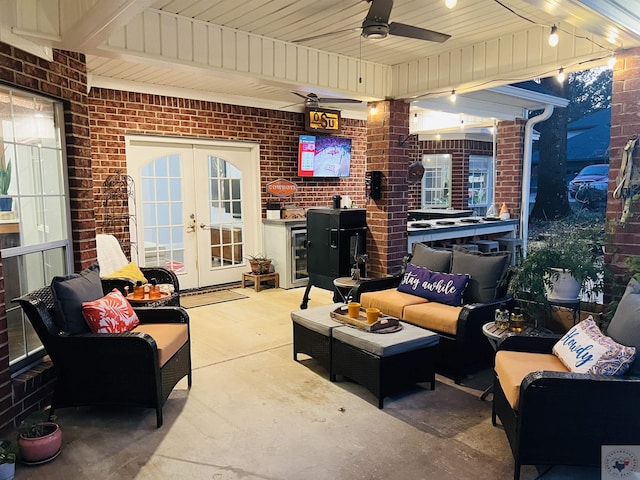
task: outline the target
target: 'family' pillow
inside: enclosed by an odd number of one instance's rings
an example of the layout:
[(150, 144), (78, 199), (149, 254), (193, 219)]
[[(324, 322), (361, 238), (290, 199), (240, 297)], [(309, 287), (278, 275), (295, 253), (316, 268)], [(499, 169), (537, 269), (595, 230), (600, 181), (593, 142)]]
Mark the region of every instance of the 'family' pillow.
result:
[(464, 292), (469, 280), (469, 276), (461, 274), (450, 274), (438, 272), (434, 272), (426, 268), (416, 266), (410, 263), (408, 264), (404, 275), (398, 288), (399, 291), (412, 294), (436, 302), (453, 306), (461, 306)]
[(576, 373), (582, 373), (606, 375), (621, 375), (625, 373), (635, 358), (636, 351), (635, 347), (627, 347), (617, 343), (610, 338), (603, 335), (590, 315), (588, 318), (571, 328), (554, 346), (552, 351), (569, 370)]
[(131, 305), (119, 290), (114, 288), (112, 292), (97, 300), (90, 302), (84, 302), (82, 305), (82, 313), (92, 332), (97, 333), (122, 333), (130, 330), (139, 324), (139, 320)]

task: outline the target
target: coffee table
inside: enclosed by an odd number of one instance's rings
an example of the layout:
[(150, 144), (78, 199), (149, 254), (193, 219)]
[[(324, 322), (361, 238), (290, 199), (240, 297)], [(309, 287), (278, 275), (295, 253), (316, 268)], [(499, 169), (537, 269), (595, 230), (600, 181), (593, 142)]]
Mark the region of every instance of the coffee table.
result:
[(384, 398), (403, 389), (420, 382), (430, 382), (432, 391), (435, 387), (435, 358), (440, 336), (430, 331), (401, 321), (402, 329), (393, 333), (372, 333), (338, 322), (330, 317), (330, 312), (343, 305), (341, 302), (330, 305), (292, 312), (294, 361), (299, 353), (304, 353), (318, 360), (323, 366), (328, 367), (330, 381), (336, 381), (338, 375), (348, 378), (362, 385), (378, 398), (378, 408), (383, 408)]

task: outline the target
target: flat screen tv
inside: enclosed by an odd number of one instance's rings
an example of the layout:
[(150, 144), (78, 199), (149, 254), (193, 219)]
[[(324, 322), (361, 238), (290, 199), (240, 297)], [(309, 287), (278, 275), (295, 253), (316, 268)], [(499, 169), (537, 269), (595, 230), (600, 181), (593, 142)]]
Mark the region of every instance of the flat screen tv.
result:
[(350, 173), (350, 169), (352, 145), (352, 140), (348, 138), (325, 136), (301, 135), (299, 139), (298, 154), (298, 175), (304, 177), (348, 177)]

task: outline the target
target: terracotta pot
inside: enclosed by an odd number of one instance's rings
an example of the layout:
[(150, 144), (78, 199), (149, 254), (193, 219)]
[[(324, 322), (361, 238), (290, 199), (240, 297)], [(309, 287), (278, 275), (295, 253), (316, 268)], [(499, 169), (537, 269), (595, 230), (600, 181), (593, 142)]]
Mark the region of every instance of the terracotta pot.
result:
[(29, 463), (40, 462), (54, 457), (61, 447), (62, 441), (62, 431), (57, 423), (51, 422), (43, 422), (45, 435), (41, 437), (31, 438), (26, 437), (21, 434), (18, 439), (19, 452), (22, 460)]
[(266, 260), (260, 261), (250, 260), (250, 264), (251, 270), (253, 274), (262, 274), (269, 273), (270, 270), (271, 260)]

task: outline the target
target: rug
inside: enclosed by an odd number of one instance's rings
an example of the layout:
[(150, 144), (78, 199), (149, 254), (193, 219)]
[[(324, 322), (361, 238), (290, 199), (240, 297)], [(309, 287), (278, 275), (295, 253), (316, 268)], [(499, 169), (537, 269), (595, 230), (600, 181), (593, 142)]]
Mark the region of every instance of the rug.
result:
[(180, 300), (181, 306), (188, 309), (212, 304), (236, 300), (245, 298), (249, 298), (245, 295), (228, 290), (219, 290), (214, 292), (192, 294), (190, 295), (181, 296)]

